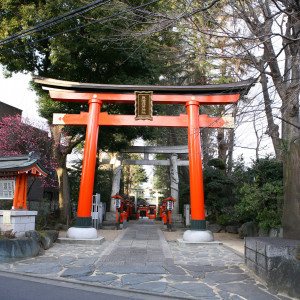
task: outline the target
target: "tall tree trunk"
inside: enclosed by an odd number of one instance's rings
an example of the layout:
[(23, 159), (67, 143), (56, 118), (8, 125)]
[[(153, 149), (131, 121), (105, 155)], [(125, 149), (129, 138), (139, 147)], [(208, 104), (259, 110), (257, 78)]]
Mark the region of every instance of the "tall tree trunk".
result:
[[(226, 140), (225, 131), (223, 128), (217, 128), (217, 140), (218, 154), (218, 158), (222, 160), (225, 164), (227, 159), (228, 144)], [(223, 116), (224, 114), (224, 106), (220, 106), (218, 107), (219, 115)]]
[[(230, 175), (232, 174), (233, 162), (233, 155), (235, 136), (235, 129), (229, 129), (228, 138), (228, 150), (227, 167), (226, 174)], [(234, 119), (234, 123), (235, 123), (238, 110), (238, 105), (236, 104), (233, 105), (233, 110), (232, 115)]]
[(59, 207), (60, 217), (63, 222), (69, 223), (71, 215), (70, 194), (70, 187), (69, 180), (65, 164), (65, 160), (60, 166), (58, 166), (56, 170), (58, 178), (59, 186)]
[[(283, 148), (282, 141), (279, 136), (279, 127), (274, 121), (271, 104), (272, 104), (269, 93), (268, 88), (268, 80), (266, 75), (264, 71), (261, 74), (261, 82), (264, 101), (265, 110), (268, 126), (267, 133), (271, 138), (275, 153), (276, 160), (278, 161), (282, 161), (283, 159), (282, 154), (283, 156)], [(263, 66), (261, 61), (261, 68), (263, 71)]]
[(64, 222), (69, 222), (71, 216), (70, 195), (70, 189), (69, 180), (66, 167), (67, 152), (61, 152), (61, 134), (64, 127), (55, 125), (50, 127), (51, 131), (54, 141), (54, 146), (53, 151), (54, 157), (57, 163), (57, 168), (56, 170), (58, 178), (59, 188), (59, 205), (60, 219)]
[(300, 228), (299, 224), (300, 208), (300, 191), (299, 187), (300, 177), (300, 138), (293, 140), (290, 146), (290, 149), (286, 156), (285, 179), (284, 187), (285, 191), (284, 196), (283, 219), (282, 218), (283, 228), (283, 237), (290, 239), (300, 239)]

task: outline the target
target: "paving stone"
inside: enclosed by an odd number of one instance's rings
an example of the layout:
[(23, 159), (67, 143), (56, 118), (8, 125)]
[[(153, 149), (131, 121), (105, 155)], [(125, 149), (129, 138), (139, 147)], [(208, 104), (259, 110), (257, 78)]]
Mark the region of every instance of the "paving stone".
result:
[(68, 265), (74, 262), (76, 259), (74, 256), (63, 256), (59, 257), (59, 260), (62, 265)]
[(184, 298), (185, 299), (189, 298), (190, 296), (183, 292), (179, 291), (173, 291), (166, 293), (171, 296), (180, 297)]
[(28, 259), (20, 261), (18, 262), (22, 264), (27, 264), (27, 265), (31, 264), (44, 263), (42, 264), (51, 263), (55, 263), (57, 262), (57, 258), (55, 257), (38, 257), (36, 258)]
[(217, 293), (222, 297), (220, 298), (223, 300), (231, 300), (232, 298), (229, 293), (224, 291), (221, 291)]
[(99, 271), (102, 272), (108, 272), (122, 274), (138, 273), (139, 274), (166, 274), (166, 270), (161, 267), (157, 266), (143, 266), (145, 265), (137, 266), (133, 266), (127, 265), (125, 266), (103, 266), (99, 268)]
[(76, 278), (80, 277), (89, 276), (94, 272), (94, 266), (87, 266), (83, 267), (71, 267), (65, 270), (60, 276), (63, 277)]
[(228, 268), (226, 267), (215, 266), (207, 265), (184, 265), (183, 268), (190, 271), (199, 272), (209, 272), (218, 271), (222, 271)]
[(10, 269), (10, 265), (9, 264), (1, 263), (0, 266), (0, 270), (9, 270)]
[(241, 282), (242, 281), (249, 278), (249, 276), (245, 274), (234, 274), (228, 273), (222, 272), (224, 273), (218, 272), (214, 272), (212, 273), (208, 273), (205, 275), (205, 279), (203, 279), (203, 281), (214, 285), (220, 283), (236, 282), (237, 281)]
[(121, 287), (121, 281), (119, 280), (113, 282), (112, 281), (111, 286), (117, 287)]
[(163, 293), (165, 290), (167, 286), (167, 283), (165, 282), (146, 282), (148, 283), (143, 283), (135, 285), (130, 286), (130, 289), (133, 289), (146, 291), (159, 293)]
[(213, 289), (202, 283), (197, 283), (199, 282), (195, 283), (181, 283), (171, 284), (170, 286), (178, 290), (182, 291), (195, 297), (214, 297), (216, 296), (213, 290)]
[(173, 265), (168, 265), (170, 266), (163, 266), (163, 268), (167, 270), (170, 274), (175, 275), (186, 275), (186, 272), (181, 268), (177, 266)]
[(78, 280), (90, 282), (101, 282), (99, 283), (107, 282), (111, 282), (117, 279), (118, 279), (118, 277), (114, 275), (109, 274), (105, 274), (103, 275), (99, 275), (86, 277), (82, 277), (76, 278)]
[(271, 300), (278, 299), (278, 297), (277, 297), (259, 289), (257, 286), (248, 284), (238, 283), (228, 283), (230, 284), (225, 284), (217, 285), (218, 289), (223, 290), (244, 298), (248, 300)]
[(140, 275), (133, 274), (129, 274), (131, 275), (126, 275), (122, 276), (121, 281), (123, 286), (126, 285), (134, 285), (142, 283), (154, 281), (158, 281), (162, 279), (162, 276), (149, 275), (139, 274)]
[(166, 279), (169, 282), (181, 282), (192, 281), (196, 281), (198, 280), (191, 276), (179, 275), (169, 275), (171, 276), (167, 276)]
[(62, 267), (56, 263), (37, 263), (39, 264), (23, 265), (15, 265), (14, 268), (15, 271), (28, 273), (41, 274), (46, 274), (55, 273), (55, 274), (61, 271), (62, 269)]
[(125, 261), (114, 261), (108, 260), (110, 261), (101, 262), (103, 263), (96, 265), (100, 267), (105, 266), (123, 266), (125, 265)]
[(205, 278), (205, 272), (197, 272), (189, 271), (189, 274), (194, 278), (202, 279)]
[(73, 265), (80, 266), (84, 266), (93, 265), (98, 258), (94, 257), (89, 258), (79, 259), (73, 263), (75, 264)]
[(226, 270), (226, 273), (244, 273), (244, 272), (241, 268), (237, 266), (232, 266), (234, 267), (230, 267), (230, 268)]
[(230, 298), (233, 300), (243, 300), (245, 299), (241, 297), (236, 295), (234, 295)]

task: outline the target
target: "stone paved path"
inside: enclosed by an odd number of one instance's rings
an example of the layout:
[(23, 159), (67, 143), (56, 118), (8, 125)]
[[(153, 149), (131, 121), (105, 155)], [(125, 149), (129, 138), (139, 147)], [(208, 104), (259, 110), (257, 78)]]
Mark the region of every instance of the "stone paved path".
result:
[(258, 300), (291, 299), (274, 293), (250, 276), (245, 270), (242, 258), (227, 248), (220, 245), (208, 246), (196, 246), (180, 245), (174, 242), (167, 243), (162, 232), (159, 227), (149, 220), (141, 220), (135, 224), (129, 224), (126, 230), (113, 242), (105, 242), (100, 246), (82, 245), (57, 244), (41, 256), (12, 263), (0, 263), (0, 270), (27, 273), (49, 278), (71, 279), (80, 282), (87, 282), (97, 285), (122, 288), (170, 296), (174, 298), (212, 299), (231, 299), (236, 300), (243, 299)]

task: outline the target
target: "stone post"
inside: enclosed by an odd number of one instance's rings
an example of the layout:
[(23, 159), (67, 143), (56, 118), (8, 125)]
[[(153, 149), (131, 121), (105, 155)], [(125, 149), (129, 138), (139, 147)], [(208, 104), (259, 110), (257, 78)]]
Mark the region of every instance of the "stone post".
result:
[(176, 154), (171, 154), (170, 163), (170, 183), (171, 193), (171, 197), (175, 199), (176, 201), (174, 204), (174, 208), (172, 212), (175, 214), (178, 214), (179, 212), (179, 204), (178, 185), (179, 180), (178, 175), (178, 167), (177, 163), (178, 155)]
[[(112, 184), (111, 197), (117, 194), (119, 194), (120, 190), (120, 183), (122, 167), (121, 156), (119, 155), (115, 155), (117, 156), (113, 158), (113, 175)], [(114, 203), (111, 199), (110, 212), (115, 212), (116, 210), (115, 205), (114, 207)]]

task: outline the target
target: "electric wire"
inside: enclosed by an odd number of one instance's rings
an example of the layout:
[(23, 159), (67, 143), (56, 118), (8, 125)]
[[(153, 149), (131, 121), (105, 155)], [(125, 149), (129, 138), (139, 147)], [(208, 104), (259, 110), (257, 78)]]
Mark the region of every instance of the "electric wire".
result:
[(157, 2), (162, 1), (160, 0), (153, 0), (153, 1), (134, 7), (128, 9), (111, 15), (106, 17), (101, 18), (92, 22), (73, 28), (42, 38), (32, 42), (23, 44), (15, 47), (2, 50), (0, 50), (0, 53), (6, 52), (10, 50), (13, 50), (19, 48), (24, 47), (27, 45), (33, 45), (41, 41), (55, 37), (60, 35), (69, 33), (79, 29), (85, 28), (91, 25), (105, 21), (109, 20), (114, 17), (122, 15), (140, 8), (146, 7)]
[(11, 42), (19, 38), (22, 38), (28, 35), (38, 32), (42, 30), (61, 23), (71, 19), (94, 9), (100, 6), (108, 3), (112, 1), (113, 0), (99, 0), (92, 3), (71, 11), (49, 20), (38, 24), (26, 30), (19, 32), (21, 33), (14, 34), (8, 37), (1, 40), (0, 41), (0, 45), (7, 44), (5, 43)]

